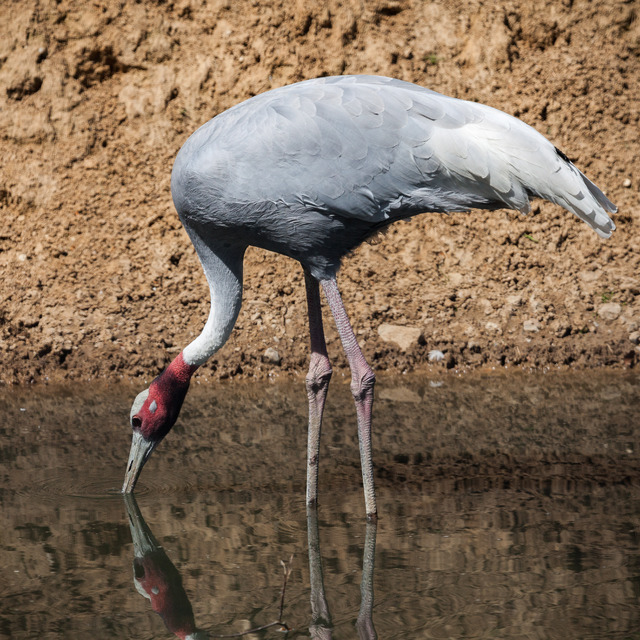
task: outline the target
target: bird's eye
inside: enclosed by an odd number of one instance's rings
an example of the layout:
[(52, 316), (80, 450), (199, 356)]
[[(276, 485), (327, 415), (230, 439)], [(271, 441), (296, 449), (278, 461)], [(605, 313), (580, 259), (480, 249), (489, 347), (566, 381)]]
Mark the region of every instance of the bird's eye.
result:
[(134, 571), (135, 577), (139, 580), (143, 579), (145, 576), (145, 569), (143, 565), (138, 562), (134, 562)]
[(137, 415), (132, 417), (131, 422), (132, 428), (136, 429), (140, 429), (142, 425), (142, 419), (138, 416)]

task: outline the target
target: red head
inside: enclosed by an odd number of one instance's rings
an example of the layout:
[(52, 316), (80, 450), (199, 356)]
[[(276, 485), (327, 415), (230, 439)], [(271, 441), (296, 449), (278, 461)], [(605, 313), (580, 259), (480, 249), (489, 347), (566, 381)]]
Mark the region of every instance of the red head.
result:
[(182, 404), (189, 387), (190, 379), (197, 367), (186, 363), (181, 353), (171, 363), (151, 384), (149, 388), (140, 393), (133, 402), (130, 417), (133, 437), (130, 455), (122, 491), (127, 494), (133, 490), (141, 470), (154, 449), (170, 430), (177, 420)]

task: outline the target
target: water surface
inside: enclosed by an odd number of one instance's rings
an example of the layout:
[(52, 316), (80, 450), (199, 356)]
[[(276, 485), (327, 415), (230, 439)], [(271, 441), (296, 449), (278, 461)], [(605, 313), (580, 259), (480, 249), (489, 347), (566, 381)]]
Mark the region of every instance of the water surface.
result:
[[(365, 524), (354, 414), (347, 381), (336, 378), (330, 391), (323, 435), (318, 518), (307, 517), (304, 502), (306, 427), (305, 393), (301, 383), (196, 385), (188, 397), (179, 423), (144, 468), (133, 502), (119, 495), (129, 449), (128, 410), (138, 388), (88, 386), (5, 389), (0, 395), (1, 534), (0, 636), (15, 638), (164, 638), (188, 634), (204, 637), (237, 633), (278, 621), (282, 624), (248, 634), (252, 638), (288, 637), (355, 638), (640, 638), (640, 465), (639, 452), (640, 381), (635, 374), (480, 376), (436, 380), (414, 376), (381, 380), (376, 391), (374, 456), (380, 518), (377, 528)], [(282, 560), (290, 570), (282, 600), (284, 574)]]

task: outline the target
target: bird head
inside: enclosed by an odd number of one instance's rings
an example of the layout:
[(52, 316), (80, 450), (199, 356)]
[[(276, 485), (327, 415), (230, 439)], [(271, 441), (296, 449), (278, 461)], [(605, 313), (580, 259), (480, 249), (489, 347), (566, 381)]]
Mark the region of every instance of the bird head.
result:
[(132, 492), (143, 467), (155, 448), (171, 429), (177, 420), (181, 407), (189, 387), (190, 377), (197, 367), (186, 365), (181, 354), (151, 383), (150, 387), (138, 394), (133, 403), (130, 414), (130, 423), (132, 430), (132, 443), (122, 493)]

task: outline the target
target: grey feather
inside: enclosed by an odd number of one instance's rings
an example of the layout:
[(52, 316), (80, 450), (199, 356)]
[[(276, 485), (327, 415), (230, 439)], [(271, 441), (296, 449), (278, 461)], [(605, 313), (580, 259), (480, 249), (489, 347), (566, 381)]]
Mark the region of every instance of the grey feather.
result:
[(431, 211), (462, 211), (478, 207), (492, 209), (508, 207), (527, 212), (531, 196), (545, 198), (576, 214), (604, 238), (616, 228), (608, 214), (617, 210), (602, 192), (535, 130), (515, 118), (487, 106), (451, 98), (409, 83), (374, 76), (344, 76), (307, 81), (261, 94), (217, 116), (194, 133), (177, 156), (172, 177), (172, 193), (183, 222), (240, 230), (246, 242), (284, 253), (301, 261), (317, 277), (326, 277), (336, 272), (342, 257), (366, 237), (394, 219)]

